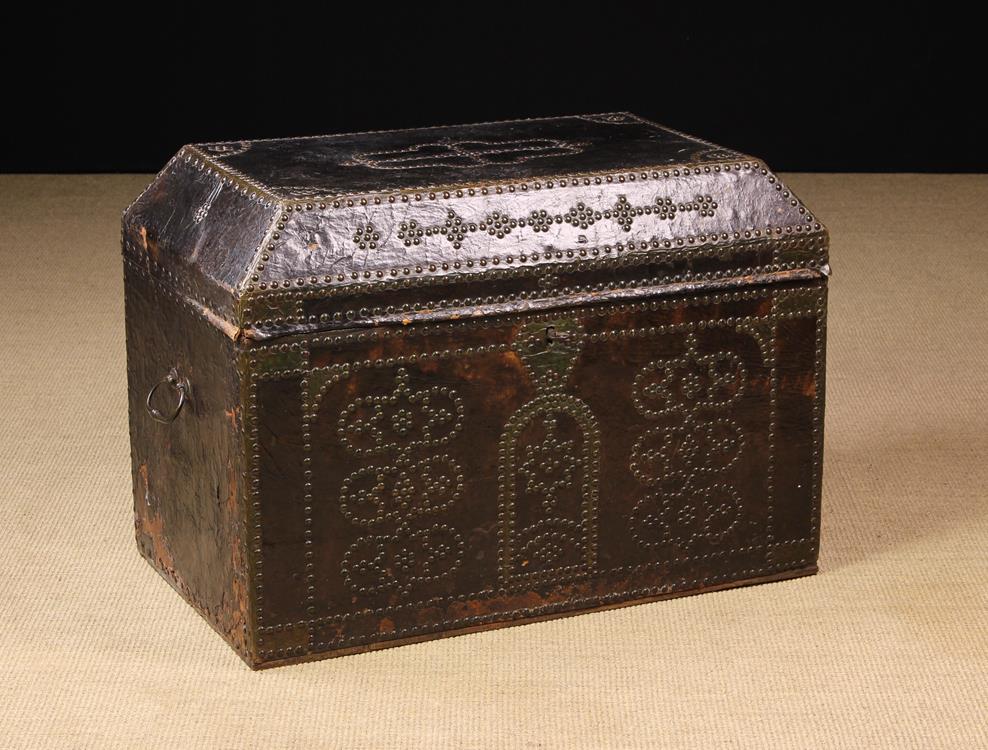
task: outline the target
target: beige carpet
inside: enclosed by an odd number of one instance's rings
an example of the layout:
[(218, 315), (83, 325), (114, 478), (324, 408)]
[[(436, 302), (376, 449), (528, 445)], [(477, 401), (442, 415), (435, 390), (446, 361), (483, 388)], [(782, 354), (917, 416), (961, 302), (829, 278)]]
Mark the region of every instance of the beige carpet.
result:
[(133, 540), (127, 435), (119, 212), (149, 179), (141, 176), (0, 177), (0, 675), (0, 748), (94, 747), (589, 748), (621, 747), (988, 748), (988, 234), (988, 177), (792, 175), (789, 182), (832, 230), (832, 282), (821, 574), (815, 577), (526, 626), (254, 674), (139, 557)]

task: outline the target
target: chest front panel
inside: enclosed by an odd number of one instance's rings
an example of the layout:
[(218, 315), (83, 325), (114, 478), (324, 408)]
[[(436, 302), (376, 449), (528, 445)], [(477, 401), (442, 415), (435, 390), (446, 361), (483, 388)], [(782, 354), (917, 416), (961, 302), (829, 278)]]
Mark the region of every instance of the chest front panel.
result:
[(808, 285), (744, 290), (712, 296), (644, 301), (481, 320), (302, 337), (249, 352), (248, 456), (256, 495), (249, 521), (255, 542), (251, 563), (261, 657), (274, 659), (639, 599), (765, 575), (815, 561), (820, 468), (825, 287)]

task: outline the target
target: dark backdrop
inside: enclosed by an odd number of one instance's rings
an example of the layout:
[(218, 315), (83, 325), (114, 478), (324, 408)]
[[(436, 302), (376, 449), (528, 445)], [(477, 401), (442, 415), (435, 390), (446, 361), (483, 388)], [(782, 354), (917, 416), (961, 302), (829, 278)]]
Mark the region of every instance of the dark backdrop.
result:
[(984, 46), (971, 19), (941, 18), (941, 9), (930, 5), (896, 6), (895, 16), (864, 17), (862, 8), (819, 6), (801, 14), (794, 5), (764, 5), (725, 13), (716, 3), (665, 7), (652, 4), (543, 6), (461, 5), (430, 12), (414, 6), (358, 5), (240, 4), (221, 11), (205, 3), (120, 6), (112, 15), (95, 16), (92, 7), (77, 5), (39, 9), (32, 21), (8, 26), (5, 49), (6, 111), (0, 172), (155, 172), (183, 143), (403, 127), (625, 109), (760, 157), (779, 170), (844, 171), (988, 171), (988, 151), (980, 142)]

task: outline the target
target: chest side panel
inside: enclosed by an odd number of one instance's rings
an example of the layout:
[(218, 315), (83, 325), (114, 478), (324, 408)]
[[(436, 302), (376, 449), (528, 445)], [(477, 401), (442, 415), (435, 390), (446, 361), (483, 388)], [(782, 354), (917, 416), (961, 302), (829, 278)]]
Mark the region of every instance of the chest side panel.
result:
[[(241, 398), (236, 345), (170, 288), (153, 278), (144, 266), (126, 258), (125, 263), (127, 364), (135, 533), (140, 553), (245, 659), (249, 659), (249, 603), (243, 515), (244, 483)], [(165, 379), (171, 369), (188, 385), (180, 406), (176, 392)], [(148, 402), (162, 414), (174, 416), (159, 422), (148, 411)]]
[(470, 322), (331, 334), (260, 347), (251, 355), (249, 421), (256, 430), (252, 460), (259, 501), (254, 515), (260, 657), (277, 660), (642, 599), (812, 568), (817, 554), (825, 289), (821, 284), (746, 290), (722, 295), (649, 301)]

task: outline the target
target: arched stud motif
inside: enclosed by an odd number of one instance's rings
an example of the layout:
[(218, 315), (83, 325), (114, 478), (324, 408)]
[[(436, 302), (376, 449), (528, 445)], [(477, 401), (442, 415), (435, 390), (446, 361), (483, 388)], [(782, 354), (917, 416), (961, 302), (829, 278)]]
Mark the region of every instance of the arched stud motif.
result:
[(685, 351), (682, 356), (654, 361), (641, 368), (634, 379), (633, 397), (636, 410), (653, 423), (642, 430), (631, 451), (630, 470), (645, 491), (630, 514), (631, 537), (647, 549), (673, 545), (686, 549), (700, 541), (718, 543), (739, 524), (741, 504), (739, 493), (729, 480), (726, 473), (740, 458), (744, 449), (744, 434), (729, 412), (742, 395), (746, 381), (746, 370), (739, 356), (727, 350), (700, 356), (695, 333), (689, 333), (685, 340)]
[(596, 567), (600, 434), (598, 424), (588, 405), (577, 397), (563, 392), (581, 346), (582, 331), (574, 321), (565, 319), (522, 327), (513, 344), (539, 394), (519, 408), (506, 423), (499, 446), (499, 563), (501, 583), (504, 588), (568, 580), (591, 573)]

